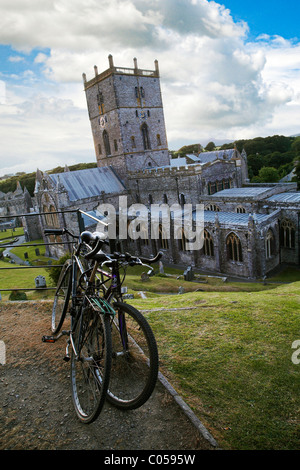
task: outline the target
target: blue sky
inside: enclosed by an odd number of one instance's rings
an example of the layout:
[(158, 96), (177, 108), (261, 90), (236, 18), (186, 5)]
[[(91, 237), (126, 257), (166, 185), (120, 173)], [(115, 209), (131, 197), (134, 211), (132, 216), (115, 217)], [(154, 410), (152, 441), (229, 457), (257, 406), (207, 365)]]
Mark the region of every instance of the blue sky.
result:
[(159, 61), (161, 84), (169, 148), (175, 150), (190, 143), (220, 142), (278, 134), (289, 135), (299, 134), (300, 92), (300, 36), (298, 24), (300, 2), (295, 0), (277, 1), (225, 0), (219, 3), (206, 0), (88, 0), (32, 0), (28, 2), (16, 0), (0, 0), (0, 175), (22, 171), (46, 170), (61, 165), (95, 161), (94, 148), (82, 82), (82, 72), (86, 73), (88, 79), (93, 77), (95, 64), (100, 72), (108, 68), (108, 55), (112, 53), (116, 66), (133, 67), (133, 58), (137, 56), (139, 67), (147, 69), (154, 69), (154, 59)]
[(299, 24), (298, 20), (300, 12), (300, 4), (299, 0), (288, 0), (284, 1), (280, 0), (225, 0), (224, 3), (226, 7), (230, 9), (234, 20), (239, 21), (246, 21), (250, 30), (250, 37), (255, 38), (261, 34), (276, 35), (280, 35), (287, 39), (300, 38)]

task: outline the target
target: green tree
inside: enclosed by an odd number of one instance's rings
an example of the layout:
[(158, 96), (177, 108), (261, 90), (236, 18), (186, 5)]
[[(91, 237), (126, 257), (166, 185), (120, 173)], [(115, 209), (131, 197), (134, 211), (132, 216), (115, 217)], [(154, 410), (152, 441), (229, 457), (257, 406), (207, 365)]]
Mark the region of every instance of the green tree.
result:
[(300, 154), (300, 137), (297, 137), (294, 141), (291, 146), (292, 150), (298, 155)]
[(264, 167), (259, 170), (259, 175), (258, 175), (261, 182), (270, 183), (278, 182), (280, 177), (277, 169), (273, 167)]
[(210, 142), (206, 145), (205, 150), (208, 151), (213, 151), (216, 147), (214, 142)]
[(260, 169), (264, 166), (265, 166), (265, 162), (264, 157), (258, 154), (252, 154), (247, 157), (249, 173), (252, 172), (253, 176), (257, 176), (259, 172)]

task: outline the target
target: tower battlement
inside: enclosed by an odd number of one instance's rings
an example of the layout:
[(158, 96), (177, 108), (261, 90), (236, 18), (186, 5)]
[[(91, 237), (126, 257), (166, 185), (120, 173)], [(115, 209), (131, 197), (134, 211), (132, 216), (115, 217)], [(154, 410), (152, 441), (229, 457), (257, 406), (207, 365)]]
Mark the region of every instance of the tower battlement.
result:
[(114, 66), (113, 58), (112, 54), (108, 56), (109, 64), (109, 68), (99, 74), (98, 72), (98, 68), (95, 64), (94, 69), (95, 75), (96, 76), (89, 80), (88, 81), (85, 73), (82, 74), (85, 90), (94, 85), (114, 74), (128, 75), (132, 76), (149, 77), (154, 77), (159, 78), (159, 68), (157, 59), (154, 62), (155, 66), (155, 70), (142, 69), (138, 68), (137, 60), (135, 57), (133, 60), (134, 64), (134, 68), (118, 67)]

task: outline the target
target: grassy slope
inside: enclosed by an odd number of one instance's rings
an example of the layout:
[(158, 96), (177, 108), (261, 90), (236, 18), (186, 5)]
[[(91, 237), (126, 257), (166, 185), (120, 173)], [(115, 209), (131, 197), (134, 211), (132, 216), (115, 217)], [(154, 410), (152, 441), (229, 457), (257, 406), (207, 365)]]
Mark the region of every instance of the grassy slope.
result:
[[(155, 332), (159, 346), (162, 369), (195, 412), (210, 430), (224, 448), (237, 449), (299, 449), (300, 428), (299, 409), (300, 365), (293, 364), (291, 357), (293, 352), (292, 343), (300, 338), (299, 306), (300, 294), (300, 281), (261, 292), (202, 292), (145, 300), (133, 300), (134, 304), (144, 310), (152, 310), (146, 314)], [(177, 307), (185, 310), (171, 311)], [(158, 312), (155, 308), (164, 308)]]

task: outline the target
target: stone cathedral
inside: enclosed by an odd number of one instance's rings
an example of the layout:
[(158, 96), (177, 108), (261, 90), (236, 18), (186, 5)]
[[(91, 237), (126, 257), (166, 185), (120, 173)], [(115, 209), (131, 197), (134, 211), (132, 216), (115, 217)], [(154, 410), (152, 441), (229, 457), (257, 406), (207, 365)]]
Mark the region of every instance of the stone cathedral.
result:
[[(148, 256), (160, 250), (164, 252), (164, 262), (181, 266), (193, 266), (203, 272), (254, 279), (264, 277), (276, 269), (281, 263), (299, 265), (299, 229), (300, 195), (294, 183), (261, 184), (250, 184), (248, 180), (247, 157), (245, 152), (240, 153), (235, 149), (211, 152), (203, 152), (172, 160), (168, 147), (160, 82), (159, 66), (156, 60), (152, 70), (140, 69), (135, 58), (132, 68), (116, 67), (110, 54), (108, 58), (108, 68), (100, 74), (94, 66), (94, 76), (88, 79), (83, 73), (83, 80), (97, 163), (97, 168), (70, 172), (67, 167), (64, 173), (49, 175), (38, 170), (35, 191), (35, 208), (40, 212), (63, 210), (78, 208), (94, 214), (99, 204), (107, 202), (117, 206), (119, 195), (126, 195), (129, 204), (140, 203), (150, 208), (152, 204), (204, 205), (204, 242), (201, 249), (189, 251), (181, 238), (167, 237), (160, 226), (158, 239), (151, 239), (150, 234), (135, 240), (127, 240), (125, 244), (128, 251)], [(40, 217), (42, 227), (76, 224), (76, 220), (68, 215), (57, 214), (51, 218)]]

